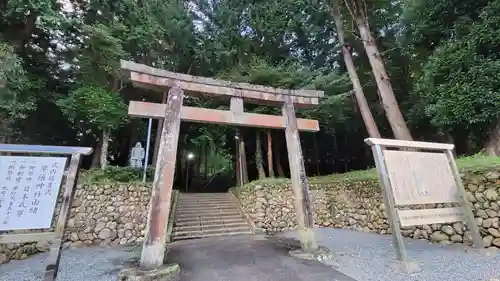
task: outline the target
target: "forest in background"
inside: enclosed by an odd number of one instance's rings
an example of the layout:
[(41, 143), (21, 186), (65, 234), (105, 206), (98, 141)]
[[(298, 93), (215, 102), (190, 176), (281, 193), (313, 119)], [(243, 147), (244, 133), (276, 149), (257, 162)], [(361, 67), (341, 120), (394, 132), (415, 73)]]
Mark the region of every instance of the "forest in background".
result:
[[(298, 110), (298, 116), (318, 120), (321, 130), (317, 133), (301, 133), (302, 149), (308, 175), (322, 175), (366, 168), (372, 165), (371, 152), (362, 140), (368, 136), (454, 143), (459, 156), (480, 153), (500, 156), (500, 0), (487, 1), (429, 0), (414, 1), (306, 0), (249, 1), (245, 0), (142, 1), (138, 0), (1, 0), (0, 5), (0, 142), (57, 145), (92, 146), (96, 152), (84, 162), (84, 168), (128, 165), (129, 151), (137, 141), (146, 142), (147, 120), (126, 116), (129, 100), (164, 101), (165, 95), (133, 87), (119, 70), (120, 58), (182, 73), (291, 89), (298, 88), (324, 90), (325, 96), (315, 108)], [(183, 123), (179, 140), (178, 171), (185, 171), (187, 151), (197, 155), (190, 167), (198, 178), (205, 179), (222, 172), (235, 176), (236, 134), (244, 140), (245, 178), (253, 179), (269, 176), (287, 176), (288, 162), (283, 131)], [(184, 100), (186, 105), (210, 108), (228, 109), (229, 104), (216, 99), (188, 97)], [(281, 108), (247, 105), (245, 111), (280, 115)], [(156, 159), (158, 122), (154, 121), (151, 160)], [(268, 162), (268, 147), (272, 148), (272, 162)]]

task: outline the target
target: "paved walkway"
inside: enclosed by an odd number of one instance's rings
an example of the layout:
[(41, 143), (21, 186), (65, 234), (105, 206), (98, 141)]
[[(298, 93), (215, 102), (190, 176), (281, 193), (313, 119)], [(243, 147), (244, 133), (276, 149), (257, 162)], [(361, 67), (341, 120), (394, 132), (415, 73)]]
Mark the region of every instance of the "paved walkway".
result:
[(323, 281), (356, 281), (328, 266), (315, 261), (300, 260), (287, 255), (289, 250), (273, 241), (257, 235), (243, 235), (239, 236), (180, 241), (173, 244), (168, 255), (170, 261), (178, 263), (181, 268), (181, 281), (206, 281), (210, 280), (225, 281), (310, 281), (314, 280)]
[[(243, 235), (228, 237), (218, 237), (195, 240), (187, 240), (175, 242), (171, 247), (168, 254), (168, 260), (179, 264), (181, 268), (181, 281), (299, 281), (306, 280), (335, 281), (356, 281), (321, 263), (312, 261), (299, 260), (289, 256), (287, 249), (273, 241), (257, 235)], [(60, 266), (60, 271), (57, 281), (116, 281), (119, 270), (138, 257), (138, 253), (129, 247), (118, 246), (107, 248), (87, 248), (68, 250), (64, 251)], [(42, 276), (44, 259), (47, 254), (40, 254), (21, 261), (13, 261), (4, 265), (0, 265), (0, 281), (40, 281)]]

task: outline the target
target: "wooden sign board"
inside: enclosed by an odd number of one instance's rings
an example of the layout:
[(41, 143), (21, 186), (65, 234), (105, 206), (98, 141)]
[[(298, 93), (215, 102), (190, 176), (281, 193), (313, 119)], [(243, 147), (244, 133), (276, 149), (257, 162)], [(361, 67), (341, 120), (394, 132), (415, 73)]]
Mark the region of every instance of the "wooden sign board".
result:
[(50, 228), (64, 171), (66, 164), (66, 157), (37, 157), (15, 156), (0, 156), (0, 231), (10, 230), (39, 229)]
[[(43, 277), (43, 281), (51, 281), (56, 280), (61, 253), (64, 231), (69, 215), (74, 190), (76, 185), (81, 156), (92, 153), (92, 148), (19, 145), (0, 144), (0, 153), (5, 152), (10, 153), (58, 155), (58, 157), (46, 156), (0, 156), (0, 230), (8, 233), (0, 235), (0, 243), (19, 243), (52, 241), (52, 245), (46, 261), (46, 269)], [(44, 232), (14, 233), (18, 230), (46, 230), (51, 228), (55, 210), (60, 194), (60, 189), (67, 165), (67, 155), (71, 155), (71, 160), (67, 171), (60, 209), (54, 231)]]
[(408, 151), (384, 150), (383, 152), (388, 174), (396, 205), (402, 206), (407, 205), (460, 202), (460, 199), (452, 171), (445, 153), (418, 152)]
[[(473, 243), (476, 248), (483, 248), (483, 243), (465, 192), (453, 154), (454, 145), (450, 144), (393, 140), (369, 138), (364, 141), (371, 146), (383, 193), (384, 201), (393, 238), (393, 244), (396, 250), (397, 258), (394, 264), (396, 268), (406, 273), (414, 273), (420, 271), (419, 265), (408, 260), (406, 251), (401, 233), (400, 227), (464, 221), (472, 234)], [(436, 208), (398, 209), (402, 206), (419, 206), (439, 203), (457, 203), (461, 207)], [(426, 152), (418, 151), (419, 149), (433, 152)], [(401, 150), (390, 150), (386, 148), (393, 148)]]

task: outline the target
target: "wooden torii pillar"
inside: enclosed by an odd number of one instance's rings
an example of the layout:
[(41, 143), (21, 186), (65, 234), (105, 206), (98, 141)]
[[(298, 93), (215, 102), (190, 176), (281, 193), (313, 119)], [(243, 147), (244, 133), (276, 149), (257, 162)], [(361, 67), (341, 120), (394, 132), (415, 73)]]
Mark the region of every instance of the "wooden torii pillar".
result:
[[(166, 230), (169, 216), (180, 124), (181, 120), (193, 122), (210, 123), (280, 129), (284, 129), (290, 166), (292, 186), (302, 249), (307, 252), (316, 250), (317, 246), (313, 230), (313, 211), (301, 148), (299, 131), (320, 131), (317, 120), (297, 119), (295, 113), (295, 106), (308, 107), (318, 104), (318, 99), (323, 96), (323, 92), (308, 90), (290, 90), (226, 81), (171, 72), (127, 61), (121, 61), (122, 70), (127, 71), (131, 80), (135, 86), (152, 89), (163, 92), (169, 89), (166, 104), (131, 101), (129, 105), (129, 115), (137, 117), (163, 119), (163, 126), (150, 203), (147, 223), (140, 264), (143, 269), (156, 269), (164, 264)], [(182, 106), (185, 94), (195, 96), (201, 93), (222, 97), (226, 96), (230, 101), (230, 111)], [(252, 103), (282, 106), (282, 116), (268, 115), (244, 112), (243, 101)]]

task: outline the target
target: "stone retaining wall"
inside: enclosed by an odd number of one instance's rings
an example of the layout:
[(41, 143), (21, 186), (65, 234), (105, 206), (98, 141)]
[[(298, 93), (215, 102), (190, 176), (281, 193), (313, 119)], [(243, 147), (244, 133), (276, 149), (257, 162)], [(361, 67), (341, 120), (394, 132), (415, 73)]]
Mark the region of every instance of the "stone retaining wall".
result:
[[(142, 241), (147, 217), (147, 210), (150, 197), (151, 186), (138, 183), (129, 184), (84, 184), (77, 187), (65, 236), (64, 247), (79, 247), (87, 245), (115, 245)], [(311, 185), (311, 192), (315, 208), (315, 223), (320, 226), (327, 226), (386, 234), (390, 233), (380, 193), (380, 189), (377, 181), (362, 181), (331, 184)], [(272, 185), (264, 184), (235, 190), (244, 208), (257, 227), (272, 233), (296, 227), (296, 223), (292, 192), (289, 186), (285, 184)], [(499, 215), (500, 211), (500, 168), (499, 170), (476, 173), (468, 173), (463, 176), (469, 200), (473, 205), (477, 223), (480, 227), (486, 245), (500, 247)], [(428, 225), (401, 229), (404, 236), (425, 239), (443, 243), (461, 242), (470, 243), (471, 237), (461, 222), (448, 225)], [(23, 259), (35, 253), (47, 251), (48, 247), (42, 243), (28, 243), (26, 244), (0, 244), (0, 264), (13, 259)]]
[[(151, 187), (140, 183), (132, 184), (88, 184), (78, 185), (73, 202), (71, 212), (66, 231), (64, 247), (80, 247), (86, 245), (114, 245), (138, 242), (142, 241), (146, 222)], [(48, 245), (41, 243), (28, 243), (26, 244), (0, 244), (0, 264), (13, 259), (23, 259), (35, 253), (47, 251)]]
[[(315, 211), (315, 225), (320, 226), (325, 226), (385, 234), (390, 234), (390, 231), (378, 181), (372, 179), (371, 181), (347, 182), (332, 184), (310, 185)], [(296, 221), (291, 188), (288, 184), (262, 184), (249, 187), (239, 188), (234, 191), (241, 201), (244, 209), (258, 228), (262, 228), (268, 232), (277, 232), (296, 227)], [(482, 236), (487, 247), (500, 247), (500, 230), (499, 226), (500, 200), (500, 169), (487, 171), (462, 173), (462, 178), (466, 187), (468, 199), (473, 205), (473, 211)], [(435, 242), (446, 243), (458, 243), (471, 244), (471, 235), (461, 222), (451, 224), (436, 224), (402, 228), (403, 236), (419, 239), (427, 239)]]

